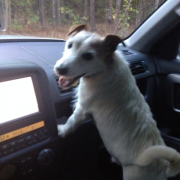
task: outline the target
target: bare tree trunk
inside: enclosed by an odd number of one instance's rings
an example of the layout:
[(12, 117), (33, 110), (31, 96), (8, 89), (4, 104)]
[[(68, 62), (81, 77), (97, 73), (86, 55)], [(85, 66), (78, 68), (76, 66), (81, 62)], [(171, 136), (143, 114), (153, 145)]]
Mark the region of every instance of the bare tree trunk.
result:
[(52, 13), (53, 25), (57, 24), (56, 23), (56, 14), (55, 10), (56, 2), (55, 0), (52, 0)]
[(95, 0), (90, 0), (90, 23), (91, 31), (95, 31), (96, 30), (95, 23)]
[(149, 14), (148, 1), (147, 0), (142, 3), (144, 3), (143, 6), (144, 11), (143, 12), (143, 20), (142, 20), (143, 22), (146, 18), (147, 20), (147, 16), (148, 17), (150, 13)]
[(44, 0), (39, 0), (39, 4), (40, 16), (41, 25), (44, 29), (45, 27), (45, 19), (44, 6)]
[(113, 21), (112, 10), (113, 12), (112, 0), (109, 0), (109, 4), (108, 17), (108, 21), (110, 32), (112, 32), (112, 25)]
[(6, 18), (5, 21), (6, 26), (5, 24), (6, 29), (8, 29), (8, 24), (9, 26), (8, 21), (8, 8), (9, 10), (8, 5), (8, 0), (5, 0), (5, 14), (6, 12), (5, 17)]
[(12, 22), (11, 17), (11, 2), (9, 2), (8, 5), (8, 12), (9, 10), (8, 14), (8, 18), (9, 20), (8, 19), (9, 23), (9, 29), (11, 29), (11, 20)]
[(36, 0), (33, 5), (33, 12), (36, 14), (38, 14), (39, 6), (39, 2)]
[(159, 0), (155, 0), (155, 5), (154, 9), (156, 10), (159, 6)]
[(121, 7), (121, 4), (122, 0), (116, 0), (116, 9), (114, 23), (114, 28), (116, 28), (117, 24), (118, 24), (120, 11)]
[[(87, 22), (88, 16), (88, 9), (86, 8), (90, 7), (88, 5), (88, 0), (82, 0), (83, 6), (83, 17), (82, 22), (85, 23)], [(84, 2), (84, 3), (83, 4), (83, 2)]]
[(139, 26), (142, 22), (143, 8), (143, 0), (139, 0), (139, 3), (137, 8), (139, 12), (137, 15), (136, 20), (136, 28), (139, 27)]
[(160, 0), (160, 4), (164, 3), (166, 1), (164, 0)]
[(16, 19), (17, 6), (16, 2), (17, 4), (16, 0), (12, 1), (15, 3), (11, 3), (11, 19), (14, 19), (12, 20)]
[(24, 12), (24, 24), (27, 25), (27, 21), (28, 23), (27, 18), (27, 0), (25, 0), (24, 7), (23, 6)]
[(61, 14), (60, 10), (61, 6), (61, 1), (59, 0), (56, 1), (57, 5), (56, 12), (57, 16), (56, 20), (58, 27), (61, 23)]

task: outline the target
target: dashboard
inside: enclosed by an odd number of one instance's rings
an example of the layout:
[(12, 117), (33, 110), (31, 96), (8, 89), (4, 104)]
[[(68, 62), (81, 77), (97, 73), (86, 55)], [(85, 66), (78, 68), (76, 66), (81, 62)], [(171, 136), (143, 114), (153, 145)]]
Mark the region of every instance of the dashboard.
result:
[[(50, 40), (38, 39), (30, 40), (23, 39), (19, 40), (14, 40), (2, 41), (0, 44), (0, 179), (10, 179), (16, 177), (18, 179), (25, 176), (33, 171), (37, 171), (43, 167), (46, 167), (54, 161), (54, 159), (62, 160), (63, 149), (61, 146), (61, 139), (58, 138), (57, 131), (57, 123), (63, 124), (71, 113), (70, 104), (73, 93), (72, 89), (68, 90), (62, 90), (58, 85), (58, 78), (55, 74), (53, 69), (56, 61), (62, 57), (65, 43), (63, 40)], [(146, 81), (146, 85), (152, 81), (156, 71), (154, 62), (151, 56), (129, 49), (119, 45), (118, 50), (122, 52), (125, 55), (133, 74), (137, 80), (137, 84), (148, 102), (152, 98), (145, 96), (147, 94), (145, 86), (142, 82)]]

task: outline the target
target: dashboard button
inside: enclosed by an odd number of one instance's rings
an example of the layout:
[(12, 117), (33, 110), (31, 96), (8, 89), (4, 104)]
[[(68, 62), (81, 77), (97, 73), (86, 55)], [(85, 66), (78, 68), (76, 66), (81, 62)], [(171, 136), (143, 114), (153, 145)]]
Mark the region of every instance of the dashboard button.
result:
[(43, 133), (41, 129), (39, 132), (40, 135)]
[(32, 160), (32, 156), (28, 156), (27, 159), (27, 161), (31, 161)]
[(35, 138), (33, 138), (32, 141), (33, 144), (37, 143), (37, 139)]
[(2, 145), (1, 148), (2, 150), (6, 150), (8, 147), (8, 145), (6, 144)]
[(33, 144), (33, 141), (31, 140), (32, 141), (28, 141), (28, 144), (29, 146)]
[(32, 139), (32, 135), (31, 137), (30, 135), (26, 137), (27, 142), (28, 141)]
[(45, 140), (48, 136), (44, 134), (42, 134), (42, 135), (38, 137), (40, 141)]
[(28, 146), (24, 143), (25, 144), (20, 144), (19, 147), (19, 149), (22, 149)]
[(41, 151), (40, 152), (37, 158), (37, 161), (40, 166), (44, 167), (49, 166), (52, 162), (54, 158), (54, 154), (52, 150), (48, 148), (49, 149), (45, 149)]
[(25, 170), (22, 174), (23, 174), (24, 177), (25, 175), (26, 177), (27, 173)]
[(4, 151), (3, 154), (5, 156), (7, 156), (9, 153), (9, 151)]
[(23, 159), (19, 162), (22, 164), (24, 164), (26, 161), (27, 160)]
[(15, 146), (17, 142), (16, 141), (12, 141), (10, 144), (10, 146)]
[(26, 140), (23, 138), (22, 138), (18, 140), (18, 143), (22, 143)]
[(11, 148), (10, 151), (10, 153), (14, 153), (15, 152), (15, 148)]
[(28, 172), (29, 173), (33, 172), (33, 169), (29, 169)]
[(44, 131), (44, 133), (48, 133), (48, 132), (46, 128), (42, 131)]

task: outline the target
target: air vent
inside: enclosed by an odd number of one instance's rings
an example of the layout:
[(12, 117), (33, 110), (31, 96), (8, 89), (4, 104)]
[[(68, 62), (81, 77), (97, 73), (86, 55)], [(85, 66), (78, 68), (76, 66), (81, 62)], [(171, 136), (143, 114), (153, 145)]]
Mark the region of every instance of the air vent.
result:
[(128, 50), (122, 50), (122, 53), (125, 55), (130, 55), (134, 54), (134, 53)]
[(69, 93), (67, 92), (72, 92), (72, 88), (66, 90), (62, 89), (59, 85), (59, 77), (55, 75), (54, 74), (54, 78), (55, 80), (60, 94)]
[(137, 61), (135, 62), (130, 62), (130, 68), (132, 72), (133, 75), (136, 75), (141, 74), (146, 72), (145, 66), (144, 65), (144, 61)]

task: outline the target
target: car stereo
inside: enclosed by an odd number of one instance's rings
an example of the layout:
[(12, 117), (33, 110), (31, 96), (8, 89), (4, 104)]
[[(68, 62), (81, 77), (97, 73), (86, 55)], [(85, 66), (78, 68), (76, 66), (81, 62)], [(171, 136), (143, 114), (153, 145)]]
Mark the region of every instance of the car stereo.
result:
[[(25, 63), (21, 63), (16, 65), (7, 65), (7, 67), (4, 65), (2, 69), (0, 64), (0, 158), (14, 153), (23, 149), (41, 142), (47, 139), (53, 135), (51, 127), (56, 128), (55, 123), (52, 127), (53, 120), (51, 123), (50, 119), (54, 118), (52, 112), (53, 112), (50, 106), (51, 105), (49, 100), (47, 94), (49, 94), (48, 89), (47, 77), (43, 69), (42, 69), (36, 65)], [(54, 131), (57, 135), (56, 129)]]

